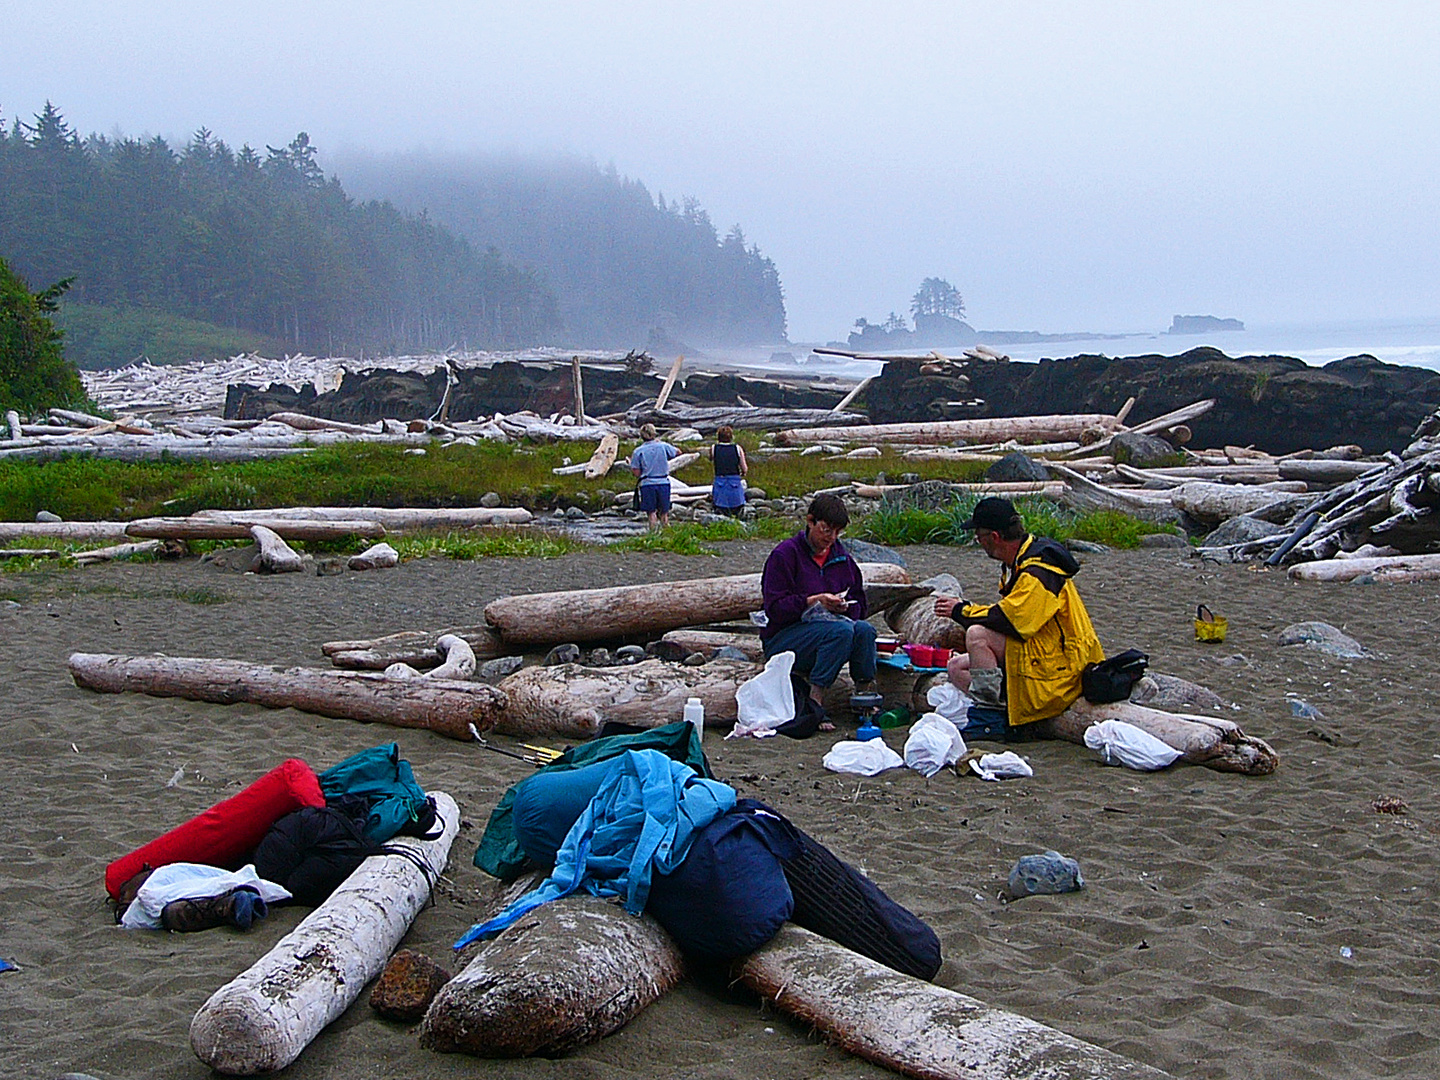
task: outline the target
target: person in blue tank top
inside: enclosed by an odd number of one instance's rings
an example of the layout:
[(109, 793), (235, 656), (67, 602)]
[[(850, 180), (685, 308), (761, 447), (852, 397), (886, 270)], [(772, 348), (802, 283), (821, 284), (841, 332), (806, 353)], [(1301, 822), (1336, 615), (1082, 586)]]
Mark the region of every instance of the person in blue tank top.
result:
[(714, 478), (712, 486), (712, 502), (717, 512), (729, 516), (738, 517), (746, 504), (744, 478), (748, 472), (748, 464), (743, 448), (733, 442), (733, 429), (729, 425), (719, 427), (717, 433), (717, 443), (708, 451), (714, 465)]

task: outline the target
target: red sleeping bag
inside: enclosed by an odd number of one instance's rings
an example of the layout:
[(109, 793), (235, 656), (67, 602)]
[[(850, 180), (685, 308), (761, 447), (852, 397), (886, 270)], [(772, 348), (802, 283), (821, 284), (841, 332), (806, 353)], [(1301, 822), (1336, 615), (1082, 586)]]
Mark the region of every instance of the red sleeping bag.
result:
[(324, 807), (326, 802), (315, 772), (301, 759), (289, 759), (246, 788), (107, 866), (104, 885), (112, 898), (118, 900), (121, 886), (147, 866), (154, 868), (183, 861), (235, 869), (257, 846), (275, 820), (302, 807)]

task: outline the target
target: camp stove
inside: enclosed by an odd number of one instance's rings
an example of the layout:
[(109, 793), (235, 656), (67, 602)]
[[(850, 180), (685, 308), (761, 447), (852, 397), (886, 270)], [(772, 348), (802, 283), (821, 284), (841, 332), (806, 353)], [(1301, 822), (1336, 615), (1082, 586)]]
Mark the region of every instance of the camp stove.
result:
[(854, 693), (850, 699), (850, 704), (857, 722), (856, 740), (864, 741), (879, 738), (882, 732), (876, 722), (883, 705), (883, 696), (876, 692)]
[(858, 724), (873, 724), (883, 708), (884, 702), (883, 696), (879, 693), (873, 692), (863, 692), (850, 695), (850, 706)]

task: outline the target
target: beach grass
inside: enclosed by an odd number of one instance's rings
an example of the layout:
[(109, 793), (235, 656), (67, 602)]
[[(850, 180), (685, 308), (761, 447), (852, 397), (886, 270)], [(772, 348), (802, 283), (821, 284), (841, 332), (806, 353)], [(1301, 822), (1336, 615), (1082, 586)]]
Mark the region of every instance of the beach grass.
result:
[[(0, 462), (0, 520), (30, 520), (45, 509), (71, 521), (189, 514), (203, 509), (244, 510), (297, 505), (446, 507), (478, 505), (482, 496), (494, 491), (505, 504), (535, 509), (576, 506), (592, 511), (608, 504), (605, 493), (631, 489), (635, 480), (623, 465), (602, 478), (587, 481), (583, 475), (554, 475), (552, 468), (589, 459), (597, 443), (432, 445), (422, 455), (391, 445), (356, 443), (318, 447), (306, 454), (234, 463), (211, 463), (189, 459), (165, 459), (149, 462), (120, 462), (79, 455), (41, 462), (20, 460)], [(969, 480), (979, 475), (971, 463), (911, 462), (888, 449), (880, 458), (852, 460), (793, 454), (771, 457), (750, 456), (750, 483), (771, 497), (796, 496), (844, 482), (841, 475), (870, 482), (880, 473), (892, 480), (904, 473), (924, 479)], [(703, 458), (677, 471), (677, 478), (697, 485), (710, 481), (711, 465)], [(754, 451), (758, 437), (742, 434), (740, 441)]]
[[(1142, 536), (1155, 533), (1178, 533), (1176, 526), (1146, 522), (1117, 511), (1079, 512), (1068, 510), (1052, 500), (1031, 496), (1013, 500), (1031, 533), (1063, 541), (1077, 539), (1125, 549), (1138, 547)], [(973, 533), (960, 526), (969, 518), (981, 495), (960, 495), (949, 505), (940, 509), (926, 509), (913, 506), (884, 504), (859, 522), (855, 533), (862, 539), (891, 546), (920, 544), (962, 545), (973, 541)]]

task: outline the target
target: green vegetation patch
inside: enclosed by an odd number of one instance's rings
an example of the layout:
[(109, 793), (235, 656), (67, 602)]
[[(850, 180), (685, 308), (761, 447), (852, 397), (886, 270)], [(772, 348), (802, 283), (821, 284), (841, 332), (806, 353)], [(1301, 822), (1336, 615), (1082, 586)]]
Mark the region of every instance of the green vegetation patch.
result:
[[(1124, 549), (1139, 547), (1142, 535), (1179, 532), (1175, 526), (1146, 522), (1117, 511), (1105, 511), (1081, 513), (1070, 510), (1051, 500), (1034, 496), (1015, 499), (1015, 504), (1031, 533), (1062, 541), (1078, 539)], [(962, 545), (973, 541), (973, 533), (960, 527), (969, 518), (981, 495), (964, 495), (942, 510), (928, 510), (904, 506), (883, 506), (861, 520), (855, 532), (862, 539), (893, 546), (926, 543), (948, 545)]]
[(65, 334), (65, 355), (80, 368), (93, 370), (119, 367), (145, 358), (155, 364), (183, 363), (192, 360), (228, 357), (254, 351), (275, 357), (295, 348), (263, 334), (219, 326), (209, 322), (161, 312), (132, 307), (91, 304), (68, 301), (61, 304), (56, 322)]

